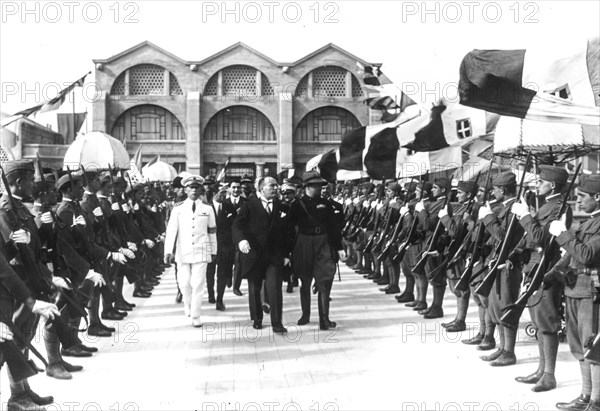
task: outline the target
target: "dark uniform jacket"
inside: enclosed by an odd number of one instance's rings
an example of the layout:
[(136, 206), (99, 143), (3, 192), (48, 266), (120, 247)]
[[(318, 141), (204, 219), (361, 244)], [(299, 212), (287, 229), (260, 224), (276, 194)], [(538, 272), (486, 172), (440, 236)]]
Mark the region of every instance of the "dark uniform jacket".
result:
[[(335, 210), (329, 201), (320, 196), (313, 198), (305, 195), (300, 199), (292, 203), (290, 210), (290, 222), (291, 226), (298, 226), (300, 233), (315, 234), (317, 231), (327, 235), (329, 244), (336, 252), (342, 249), (341, 232), (336, 221)], [(337, 258), (337, 253), (335, 253), (334, 259)]]

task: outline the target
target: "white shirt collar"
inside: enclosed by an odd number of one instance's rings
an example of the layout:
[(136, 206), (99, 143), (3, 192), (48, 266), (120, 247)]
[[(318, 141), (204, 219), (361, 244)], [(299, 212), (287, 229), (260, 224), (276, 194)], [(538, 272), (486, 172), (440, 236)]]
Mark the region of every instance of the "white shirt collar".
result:
[(273, 200), (268, 200), (261, 194), (263, 193), (259, 193), (258, 196), (258, 197), (262, 202), (267, 203), (273, 203)]
[(97, 198), (107, 198), (109, 197), (101, 194), (96, 194)]
[(68, 202), (72, 202), (73, 200), (69, 198), (63, 196), (62, 200)]
[(600, 210), (597, 210), (593, 212), (590, 215), (590, 217), (594, 218), (594, 217), (600, 213)]
[(547, 197), (546, 196), (546, 201), (547, 201), (561, 195), (560, 193), (556, 193), (556, 194), (551, 195)]
[(13, 194), (12, 193), (12, 197), (18, 200), (22, 201), (23, 199), (23, 198), (17, 195)]
[(90, 195), (95, 194), (87, 190), (84, 190), (84, 193)]

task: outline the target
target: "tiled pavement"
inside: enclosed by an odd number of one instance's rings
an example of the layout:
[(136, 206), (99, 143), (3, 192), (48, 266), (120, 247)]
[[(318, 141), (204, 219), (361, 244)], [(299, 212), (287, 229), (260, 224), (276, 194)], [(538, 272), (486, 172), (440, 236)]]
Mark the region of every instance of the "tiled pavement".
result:
[[(342, 282), (334, 282), (331, 317), (339, 326), (336, 331), (318, 331), (316, 301), (313, 297), (313, 323), (302, 327), (294, 325), (300, 316), (298, 289), (292, 294), (284, 294), (284, 321), (290, 330), (286, 337), (272, 334), (265, 315), (265, 328), (258, 332), (251, 327), (244, 281), (244, 297), (237, 297), (227, 290), (225, 300), (227, 312), (217, 312), (212, 304), (203, 304), (203, 329), (192, 328), (180, 304), (174, 304), (175, 280), (172, 272), (167, 272), (151, 299), (127, 299), (139, 305), (124, 321), (113, 323), (119, 329), (112, 338), (96, 339), (87, 336), (88, 344), (98, 346), (101, 351), (91, 358), (67, 360), (86, 367), (70, 381), (58, 381), (41, 374), (31, 379), (31, 385), (40, 394), (53, 394), (57, 402), (48, 410), (160, 410), (183, 409), (212, 410), (286, 410), (386, 409), (421, 410), (552, 410), (557, 401), (573, 399), (579, 392), (579, 372), (566, 344), (561, 344), (557, 369), (558, 388), (548, 393), (532, 393), (529, 386), (514, 382), (514, 376), (530, 374), (537, 368), (537, 343), (521, 331), (516, 351), (518, 359), (517, 365), (500, 369), (493, 368), (479, 359), (480, 352), (459, 342), (475, 334), (477, 318), (472, 306), (468, 319), (470, 327), (466, 333), (446, 334), (439, 323), (452, 320), (455, 310), (455, 300), (448, 292), (445, 303), (446, 317), (441, 321), (427, 320), (380, 292), (377, 286), (342, 266)], [(7, 374), (1, 373), (2, 411), (8, 398)], [(129, 287), (125, 295), (132, 295)]]

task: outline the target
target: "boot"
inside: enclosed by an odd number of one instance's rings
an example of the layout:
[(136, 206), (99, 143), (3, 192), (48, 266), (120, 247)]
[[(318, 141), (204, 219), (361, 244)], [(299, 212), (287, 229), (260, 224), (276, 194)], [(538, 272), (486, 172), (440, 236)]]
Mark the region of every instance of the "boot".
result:
[(464, 344), (469, 345), (478, 345), (483, 341), (484, 337), (483, 333), (478, 333), (477, 335), (472, 338), (460, 341)]
[(401, 294), (400, 295), (395, 297), (399, 304), (400, 303), (406, 303), (411, 302), (415, 300), (414, 295), (412, 292), (407, 292), (406, 288), (405, 291)]
[(48, 361), (49, 365), (46, 370), (46, 375), (55, 378), (65, 380), (71, 379), (72, 375), (66, 371), (62, 363), (62, 360), (60, 352), (60, 344), (53, 325), (47, 326), (46, 327), (44, 335), (44, 341), (48, 357)]
[(543, 375), (532, 389), (533, 392), (544, 392), (549, 391), (556, 388), (557, 384), (554, 374), (543, 373)]
[(10, 397), (7, 403), (7, 411), (45, 411), (46, 408), (36, 405), (26, 392), (25, 392), (18, 395)]
[(590, 395), (581, 394), (580, 396), (574, 399), (567, 403), (563, 402), (560, 402), (555, 405), (557, 409), (561, 410), (570, 411), (582, 411), (587, 408), (589, 404), (591, 399)]

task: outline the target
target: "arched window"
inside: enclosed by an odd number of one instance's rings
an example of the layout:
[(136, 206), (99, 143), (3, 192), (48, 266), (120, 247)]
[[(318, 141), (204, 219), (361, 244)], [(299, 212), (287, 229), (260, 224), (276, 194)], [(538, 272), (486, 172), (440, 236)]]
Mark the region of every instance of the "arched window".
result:
[(274, 92), (269, 80), (265, 74), (252, 67), (243, 65), (234, 65), (223, 69), (211, 77), (204, 88), (203, 96), (224, 96), (228, 95), (233, 96), (272, 96)]
[(326, 66), (315, 69), (308, 74), (298, 83), (296, 90), (295, 96), (300, 98), (307, 97), (363, 97), (363, 92), (360, 83), (356, 77), (349, 71), (340, 67), (332, 66)]
[(276, 141), (276, 136), (275, 131), (271, 123), (267, 117), (256, 109), (244, 106), (233, 106), (220, 111), (212, 117), (206, 127), (204, 135), (204, 140), (209, 141), (229, 141), (233, 140), (254, 141)]
[(111, 91), (111, 95), (184, 95), (175, 75), (162, 67), (151, 64), (142, 64), (130, 68), (121, 73), (114, 83)]
[(161, 107), (153, 105), (140, 105), (132, 108), (123, 113), (114, 124), (111, 134), (114, 137), (122, 141), (153, 140), (181, 140), (185, 139), (185, 134), (182, 126), (178, 119), (170, 112)]
[(352, 113), (342, 108), (334, 107), (323, 107), (309, 113), (301, 120), (296, 129), (294, 135), (294, 141), (299, 142), (313, 142), (317, 141), (322, 142), (337, 141), (341, 141), (342, 136), (348, 132), (360, 127), (360, 123)]

